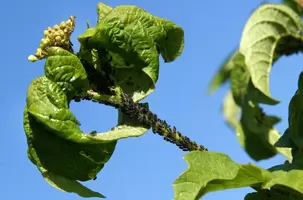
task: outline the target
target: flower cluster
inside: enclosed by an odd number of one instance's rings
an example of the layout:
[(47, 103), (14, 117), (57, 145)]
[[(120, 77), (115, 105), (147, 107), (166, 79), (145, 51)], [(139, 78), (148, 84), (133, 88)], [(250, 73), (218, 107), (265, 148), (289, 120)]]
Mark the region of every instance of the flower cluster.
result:
[(70, 41), (70, 37), (75, 27), (75, 16), (71, 16), (66, 22), (62, 21), (60, 25), (54, 25), (53, 28), (49, 27), (45, 30), (44, 31), (44, 38), (41, 39), (39, 48), (37, 48), (35, 55), (30, 55), (28, 58), (29, 61), (34, 62), (38, 60), (40, 60), (46, 57), (47, 55), (47, 49), (50, 47), (55, 46), (60, 47), (72, 52), (72, 45)]

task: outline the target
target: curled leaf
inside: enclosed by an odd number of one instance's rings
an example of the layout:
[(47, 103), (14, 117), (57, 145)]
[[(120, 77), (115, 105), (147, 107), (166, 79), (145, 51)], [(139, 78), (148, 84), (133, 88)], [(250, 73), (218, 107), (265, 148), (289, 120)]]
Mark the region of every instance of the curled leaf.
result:
[[(95, 70), (108, 75), (109, 85), (115, 87), (119, 87), (126, 93), (133, 97), (136, 102), (141, 100), (154, 91), (156, 83), (158, 79), (159, 67), (159, 55), (161, 54), (166, 62), (171, 62), (182, 54), (184, 42), (184, 34), (181, 28), (170, 21), (154, 16), (140, 8), (136, 6), (132, 6), (124, 5), (109, 9), (101, 3), (98, 9), (100, 17), (97, 26), (88, 29), (77, 38), (81, 44), (81, 51), (88, 50), (97, 51), (100, 58), (101, 65)], [(79, 55), (85, 60), (90, 61), (92, 56), (87, 56), (87, 51), (85, 56)]]
[(265, 4), (258, 8), (251, 16), (246, 24), (242, 34), (242, 38), (240, 44), (240, 52), (244, 55), (246, 64), (250, 73), (253, 85), (265, 95), (270, 98), (269, 83), (269, 75), (273, 62), (277, 60), (282, 55), (289, 55), (303, 50), (302, 47), (302, 38), (300, 34), (302, 27), (301, 19), (292, 9), (285, 5)]
[(67, 192), (73, 192), (85, 197), (105, 197), (102, 195), (92, 191), (78, 183), (77, 180), (84, 181), (94, 179), (110, 158), (114, 152), (117, 140), (130, 137), (138, 137), (148, 131), (149, 127), (142, 127), (140, 124), (132, 122), (126, 119), (119, 121), (118, 125), (108, 132), (99, 134), (94, 131), (90, 134), (83, 133), (80, 127), (80, 123), (69, 109), (70, 101), (77, 95), (86, 90), (89, 86), (86, 71), (77, 57), (69, 52), (57, 47), (55, 48), (50, 48), (48, 56), (46, 60), (45, 69), (46, 75), (33, 80), (28, 89), (25, 109), (24, 114), (24, 129), (27, 137), (28, 145), (28, 157), (38, 168), (42, 173), (45, 179), (53, 186)]

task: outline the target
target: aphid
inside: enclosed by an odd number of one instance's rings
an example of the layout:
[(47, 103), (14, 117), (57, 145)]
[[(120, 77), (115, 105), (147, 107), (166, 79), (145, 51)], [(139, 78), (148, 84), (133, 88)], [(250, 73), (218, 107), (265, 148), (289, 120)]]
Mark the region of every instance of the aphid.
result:
[(91, 131), (90, 134), (92, 136), (96, 136), (97, 135), (97, 131), (95, 130), (93, 131)]
[(92, 179), (94, 180), (98, 179), (97, 178), (97, 176)]

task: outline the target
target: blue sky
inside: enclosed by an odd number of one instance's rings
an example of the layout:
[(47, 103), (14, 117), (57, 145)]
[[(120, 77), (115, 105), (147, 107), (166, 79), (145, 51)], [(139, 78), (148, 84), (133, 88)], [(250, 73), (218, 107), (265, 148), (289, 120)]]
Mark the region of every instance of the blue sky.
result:
[[(185, 48), (181, 57), (174, 62), (161, 65), (160, 75), (156, 91), (145, 100), (149, 102), (151, 110), (172, 125), (176, 125), (181, 132), (197, 142), (206, 146), (212, 151), (223, 152), (239, 163), (253, 162), (238, 144), (234, 133), (224, 124), (220, 110), (222, 99), (226, 91), (227, 85), (212, 96), (207, 96), (207, 88), (211, 78), (226, 55), (239, 44), (242, 31), (245, 23), (253, 9), (259, 5), (260, 1), (249, 1), (195, 0), (191, 1), (171, 0), (156, 0), (150, 1), (144, 0), (110, 1), (102, 1), (112, 6), (123, 4), (132, 4), (142, 7), (153, 14), (173, 21), (184, 28), (185, 34)], [(67, 19), (70, 15), (76, 15), (77, 26), (73, 36), (76, 51), (79, 47), (76, 37), (86, 29), (86, 19), (93, 25), (96, 21), (96, 10), (97, 0), (77, 1), (68, 0), (62, 1), (57, 0), (47, 1), (29, 0), (25, 1), (11, 0), (1, 2), (0, 15), (0, 23), (2, 27), (0, 32), (1, 44), (0, 53), (2, 75), (0, 81), (2, 86), (1, 111), (0, 119), (2, 128), (0, 150), (0, 199), (12, 200), (19, 199), (70, 200), (82, 199), (76, 195), (60, 192), (46, 183), (34, 165), (28, 160), (26, 152), (27, 148), (25, 134), (23, 130), (23, 109), (25, 105), (25, 97), (28, 85), (33, 79), (42, 74), (44, 61), (33, 63), (27, 61), (28, 55), (33, 54), (39, 43), (44, 29), (55, 24)], [(135, 200), (167, 200), (173, 198), (172, 182), (188, 167), (182, 157), (186, 154), (158, 136), (148, 132), (144, 137), (122, 140), (118, 143), (115, 153), (98, 176), (97, 180), (86, 183), (89, 187), (102, 193), (110, 200), (130, 199)], [(300, 71), (299, 62), (302, 57), (296, 56), (284, 57), (273, 67), (270, 80), (272, 95), (282, 101), (278, 106), (264, 108), (268, 113), (280, 116), (285, 119), (277, 126), (282, 133), (287, 126), (287, 112), (289, 100), (296, 90), (297, 78)], [(71, 108), (81, 122), (84, 131), (95, 129), (99, 131), (105, 131), (115, 125), (117, 118), (117, 112), (112, 108), (86, 102), (80, 104), (72, 103)], [(244, 188), (217, 192), (205, 195), (204, 200), (229, 199), (237, 200), (243, 199), (249, 188)], [(284, 158), (279, 155), (271, 159), (257, 163), (264, 168), (283, 162)]]

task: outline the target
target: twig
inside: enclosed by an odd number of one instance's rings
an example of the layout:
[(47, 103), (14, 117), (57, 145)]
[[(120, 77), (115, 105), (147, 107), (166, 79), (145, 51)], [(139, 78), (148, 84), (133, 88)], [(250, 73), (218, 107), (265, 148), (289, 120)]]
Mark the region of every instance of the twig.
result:
[(208, 151), (204, 146), (200, 145), (195, 142), (190, 140), (187, 136), (183, 136), (179, 131), (177, 131), (175, 125), (172, 129), (165, 120), (161, 120), (141, 103), (135, 103), (128, 95), (124, 94), (119, 94), (115, 97), (111, 96), (101, 95), (96, 92), (89, 90), (86, 96), (80, 98), (82, 99), (89, 100), (111, 106), (121, 110), (121, 111), (132, 119), (138, 120), (142, 125), (147, 126), (152, 128), (153, 133), (156, 133), (165, 138), (163, 139), (178, 146), (178, 147), (184, 151)]

